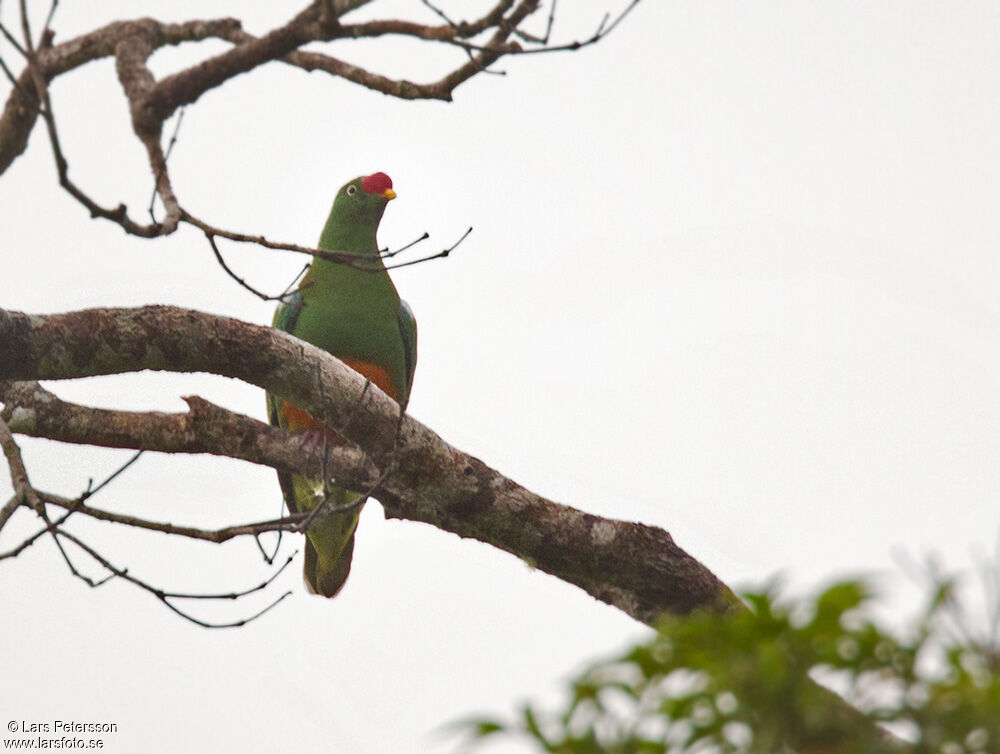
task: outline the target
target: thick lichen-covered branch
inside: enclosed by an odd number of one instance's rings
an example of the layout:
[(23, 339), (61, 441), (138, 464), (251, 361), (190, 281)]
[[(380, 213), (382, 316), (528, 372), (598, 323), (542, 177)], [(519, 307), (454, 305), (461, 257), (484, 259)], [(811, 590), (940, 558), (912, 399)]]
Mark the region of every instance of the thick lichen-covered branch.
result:
[(366, 489), (377, 482), (380, 473), (361, 450), (347, 446), (325, 447), (320, 443), (304, 441), (302, 436), (231, 411), (196, 396), (185, 397), (189, 410), (183, 413), (121, 411), (87, 407), (64, 401), (35, 381), (0, 382), (0, 401), (5, 407), (3, 413), (12, 432), (70, 443), (129, 449), (191, 454), (209, 453), (269, 466), (281, 470), (316, 477), (325, 468), (355, 488)]
[[(400, 425), (397, 404), (329, 354), (282, 332), (228, 318), (171, 307), (155, 306), (136, 309), (97, 309), (43, 317), (0, 311), (0, 380), (60, 379), (152, 369), (182, 372), (204, 371), (240, 379), (279, 394), (332, 425), (360, 448), (383, 475), (373, 490), (389, 516), (421, 521), (501, 548), (652, 625), (663, 612), (685, 613), (697, 608), (726, 609), (735, 603), (731, 592), (706, 568), (676, 545), (668, 533), (656, 527), (599, 517), (544, 499), (447, 443), (433, 431), (407, 416)], [(192, 449), (251, 459), (245, 447), (262, 448), (263, 428), (243, 425), (251, 441), (212, 432), (188, 437)], [(26, 430), (34, 420), (36, 435), (42, 415), (27, 399), (6, 406), (12, 421)], [(278, 445), (301, 451), (298, 439), (274, 437)], [(289, 460), (261, 454), (255, 460), (279, 467)], [(116, 447), (122, 447), (122, 430), (103, 437)], [(155, 447), (137, 434), (130, 447)], [(344, 459), (330, 458), (330, 471), (350, 473), (337, 465)], [(163, 442), (163, 449), (177, 451), (179, 446)], [(49, 426), (51, 435), (68, 431)]]
[[(408, 416), (399, 421), (397, 404), (331, 355), (281, 332), (227, 318), (172, 307), (156, 306), (137, 309), (99, 309), (56, 315), (33, 316), (0, 310), (0, 417), (15, 431), (64, 441), (175, 452), (212, 453), (308, 474), (320, 470), (360, 488), (364, 485), (382, 503), (388, 516), (419, 521), (502, 548), (652, 626), (663, 613), (685, 614), (697, 609), (728, 611), (740, 608), (738, 600), (708, 569), (678, 547), (667, 532), (659, 528), (595, 516), (543, 498), (448, 444), (431, 430)], [(61, 401), (33, 380), (70, 378), (144, 370), (205, 371), (237, 378), (282, 395), (333, 425), (358, 448), (332, 449), (319, 459), (301, 438), (193, 397), (187, 414), (119, 412), (81, 407)], [(295, 529), (295, 522), (282, 520), (209, 531), (163, 525), (98, 511), (85, 511), (105, 521), (213, 541), (278, 529)], [(832, 707), (858, 724), (880, 746), (896, 742), (831, 692), (819, 689)], [(170, 600), (177, 597), (134, 580), (188, 620), (208, 625), (179, 610)], [(78, 512), (80, 503), (41, 493), (43, 502)], [(86, 550), (113, 575), (133, 580), (96, 553)], [(86, 548), (66, 532), (58, 535)]]

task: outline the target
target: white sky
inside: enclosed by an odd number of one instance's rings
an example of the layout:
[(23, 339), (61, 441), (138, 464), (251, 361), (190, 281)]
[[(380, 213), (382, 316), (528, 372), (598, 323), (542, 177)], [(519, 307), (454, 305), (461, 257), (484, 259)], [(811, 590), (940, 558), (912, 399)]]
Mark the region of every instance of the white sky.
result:
[[(410, 412), (454, 444), (544, 495), (595, 513), (660, 525), (731, 585), (751, 585), (779, 571), (796, 584), (892, 568), (894, 547), (961, 566), (997, 541), (1000, 504), (1000, 6), (993, 2), (757, 3), (646, 0), (608, 40), (583, 52), (503, 61), (507, 76), (480, 76), (457, 90), (454, 104), (400, 102), (338, 80), (277, 65), (230, 82), (189, 110), (170, 166), (184, 207), (222, 227), (314, 244), (336, 188), (353, 176), (384, 169), (400, 194), (387, 210), (379, 240), (394, 248), (428, 230), (430, 252), (476, 227), (455, 257), (395, 273), (420, 322), (420, 356)], [(0, 566), (0, 717), (16, 720), (80, 719), (118, 722), (104, 749), (114, 752), (239, 751), (450, 752), (435, 727), (469, 714), (508, 712), (520, 699), (550, 697), (576, 668), (644, 634), (633, 620), (503, 553), (418, 524), (385, 520), (374, 502), (362, 517), (351, 580), (333, 602), (305, 595), (297, 561), (277, 584), (296, 593), (267, 617), (241, 630), (202, 631), (176, 618), (147, 595), (117, 582), (92, 591), (70, 576), (48, 540)], [(265, 324), (272, 311), (224, 277), (203, 239), (190, 228), (151, 244), (94, 221), (57, 187), (44, 130), (37, 126), (27, 153), (0, 179), (0, 306), (34, 313), (167, 302)], [(280, 495), (271, 471), (211, 457), (146, 457), (93, 504), (179, 523), (221, 525), (277, 515)], [(109, 59), (57, 79), (52, 92), (73, 177), (103, 203), (145, 207), (151, 184)], [(227, 591), (254, 585), (266, 574), (252, 541), (218, 548), (79, 522), (74, 526), (115, 562), (170, 590)], [(263, 419), (262, 391), (217, 377), (146, 374), (50, 385), (60, 396), (94, 405), (178, 411), (191, 393)], [(267, 3), (200, 2), (60, 4), (57, 41), (123, 15), (183, 19), (244, 13), (249, 31), (260, 32), (287, 17)], [(71, 496), (116, 467), (128, 454), (21, 440), (35, 485)], [(333, 51), (391, 75), (430, 81), (461, 56), (383, 39)], [(260, 287), (279, 292), (302, 265), (299, 257), (229, 246), (228, 261)], [(622, 2), (561, 3), (557, 36), (584, 36)], [(159, 52), (152, 62), (160, 75), (223, 44)], [(375, 2), (363, 15), (431, 17), (415, 0)], [(3, 550), (36, 525), (22, 512), (0, 539)], [(246, 614), (257, 601), (198, 613), (219, 619)], [(0, 42), (0, 55), (19, 66), (10, 46)], [(14, 6), (6, 3), (2, 18), (15, 27)]]

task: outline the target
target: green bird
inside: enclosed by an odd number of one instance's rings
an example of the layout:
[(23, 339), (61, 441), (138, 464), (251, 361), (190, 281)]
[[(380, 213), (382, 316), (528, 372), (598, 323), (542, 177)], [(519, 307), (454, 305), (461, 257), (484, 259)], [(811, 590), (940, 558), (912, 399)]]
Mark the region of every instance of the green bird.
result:
[[(321, 250), (346, 252), (360, 258), (357, 267), (316, 258), (296, 290), (278, 306), (272, 325), (331, 353), (396, 400), (404, 411), (408, 402), (416, 364), (417, 328), (411, 309), (400, 298), (380, 256), (376, 240), (377, 228), (388, 202), (396, 197), (389, 175), (379, 172), (349, 181), (337, 193), (318, 244)], [(307, 530), (303, 577), (311, 592), (332, 598), (339, 592), (349, 574), (354, 546), (354, 537), (364, 495), (336, 486), (329, 493), (330, 504), (350, 510), (332, 514)], [(346, 442), (320, 420), (275, 395), (267, 393), (269, 423), (294, 431), (313, 433), (333, 445)], [(287, 508), (293, 513), (310, 511), (326, 498), (323, 481), (281, 472), (277, 473)]]

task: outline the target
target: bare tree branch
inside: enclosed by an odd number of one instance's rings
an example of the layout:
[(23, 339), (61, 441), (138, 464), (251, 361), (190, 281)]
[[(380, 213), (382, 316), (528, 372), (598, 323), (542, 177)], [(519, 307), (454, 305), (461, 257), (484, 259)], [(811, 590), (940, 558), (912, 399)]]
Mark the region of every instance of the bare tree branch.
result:
[[(177, 143), (180, 130), (185, 112), (184, 108), (180, 108), (169, 143), (163, 157), (164, 166), (169, 159), (173, 150)], [(154, 186), (151, 194), (149, 206), (147, 210), (152, 222), (157, 223), (154, 210), (156, 197), (158, 193), (159, 181), (159, 176), (154, 176)]]
[(99, 587), (113, 578), (118, 578), (128, 582), (154, 596), (167, 608), (182, 618), (203, 628), (226, 628), (241, 627), (263, 616), (291, 594), (291, 591), (285, 591), (262, 609), (247, 617), (232, 622), (210, 622), (198, 618), (174, 604), (174, 600), (197, 600), (232, 601), (266, 589), (293, 560), (294, 554), (266, 580), (257, 585), (241, 591), (221, 594), (209, 594), (169, 592), (156, 587), (132, 574), (127, 570), (115, 566), (102, 555), (79, 538), (63, 529), (53, 528), (52, 533), (58, 543), (58, 538), (65, 538), (79, 548), (109, 572), (104, 579), (95, 580), (79, 571), (60, 545), (60, 549), (72, 574), (93, 588)]
[[(203, 231), (209, 241), (217, 260), (226, 272), (245, 288), (245, 282), (222, 261), (214, 239), (219, 237), (239, 243), (254, 244), (269, 249), (296, 252), (373, 273), (379, 271), (378, 267), (371, 264), (369, 260), (356, 254), (343, 251), (327, 250), (286, 243), (272, 241), (263, 236), (246, 234), (225, 230), (212, 226), (182, 210), (182, 221)], [(278, 297), (270, 297), (251, 288), (251, 292), (264, 297), (269, 300)], [(380, 254), (383, 259), (395, 256), (398, 252)], [(431, 258), (443, 255), (440, 253)], [(464, 240), (468, 232), (460, 240)]]
[(282, 57), (303, 44), (330, 38), (330, 34), (317, 22), (320, 12), (317, 4), (313, 3), (286, 24), (259, 38), (240, 35), (241, 43), (227, 51), (163, 79), (148, 91), (135, 98), (130, 93), (129, 98), (134, 107), (141, 107), (140, 121), (150, 121), (142, 127), (147, 128), (170, 117), (178, 107), (195, 102), (205, 93), (237, 75)]
[(55, 117), (46, 82), (36, 63), (37, 57), (32, 53), (29, 64), (29, 71), (33, 76), (35, 91), (40, 92), (44, 106), (41, 110), (46, 126), (57, 169), (60, 185), (90, 212), (91, 217), (99, 217), (117, 222), (127, 232), (133, 235), (150, 238), (163, 233), (165, 228), (157, 223), (143, 225), (135, 222), (128, 217), (125, 205), (121, 204), (113, 210), (100, 206), (79, 188), (69, 177), (69, 165), (64, 155), (59, 138)]
[[(28, 547), (39, 537), (46, 533), (54, 527), (58, 528), (74, 512), (70, 510), (54, 523), (46, 518), (46, 527), (26, 539), (19, 545), (7, 552), (0, 552), (0, 560), (16, 557), (19, 553)], [(74, 503), (80, 503), (96, 494), (122, 473), (127, 468), (141, 455), (141, 451), (100, 483), (96, 488), (92, 488), (92, 479), (88, 484), (87, 490), (76, 499)], [(16, 493), (4, 507), (4, 515), (0, 515), (0, 530), (15, 510), (22, 505), (22, 498)], [(1, 414), (4, 420), (8, 419), (11, 411), (5, 409)], [(37, 496), (47, 502), (46, 494), (36, 491)], [(38, 506), (36, 512), (42, 511), (42, 506)]]
[(189, 409), (186, 413), (136, 412), (91, 408), (64, 401), (34, 381), (0, 383), (0, 401), (5, 404), (11, 431), (68, 443), (186, 454), (212, 453), (313, 477), (321, 477), (323, 466), (336, 471), (336, 476), (362, 490), (377, 482), (380, 472), (361, 450), (347, 446), (322, 447), (319, 443), (310, 443), (300, 435), (233, 412), (195, 396), (184, 397)]
[[(182, 210), (182, 220), (201, 229), (204, 233), (216, 260), (225, 273), (239, 285), (257, 297), (265, 301), (284, 300), (290, 293), (292, 285), (280, 294), (274, 295), (267, 294), (252, 286), (226, 263), (216, 242), (216, 236), (241, 243), (250, 243), (277, 250), (285, 250), (309, 255), (373, 274), (381, 271), (381, 267), (372, 263), (367, 257), (347, 252), (317, 249), (291, 244), (273, 242), (262, 236), (253, 236), (222, 230), (211, 226), (191, 216)], [(452, 245), (437, 252), (406, 262), (387, 265), (386, 269), (391, 270), (423, 263), (436, 259), (447, 258), (471, 233), (474, 228), (470, 227)], [(382, 250), (379, 255), (383, 261), (395, 257), (430, 237), (425, 231), (418, 239), (394, 251)]]
[(245, 279), (236, 274), (228, 265), (225, 261), (215, 241), (215, 237), (210, 233), (206, 233), (206, 238), (211, 248), (218, 263), (227, 275), (239, 285), (257, 297), (264, 301), (284, 301), (290, 292), (288, 288), (280, 294), (274, 295), (265, 294), (245, 281)]
[[(699, 607), (727, 608), (736, 604), (733, 595), (711, 572), (678, 547), (667, 532), (655, 527), (597, 517), (542, 498), (443, 441), (438, 435), (407, 415), (400, 424), (397, 404), (331, 355), (285, 333), (235, 320), (171, 307), (100, 309), (59, 315), (31, 316), (0, 311), (0, 380), (57, 379), (143, 370), (205, 371), (237, 378), (264, 388), (343, 429), (345, 437), (359, 446), (377, 468), (392, 464), (392, 470), (373, 490), (389, 516), (418, 520), (499, 547), (617, 607), (651, 625), (663, 611), (684, 613)], [(258, 452), (263, 430), (246, 435), (232, 427), (187, 440), (205, 451), (243, 457)], [(329, 471), (346, 479), (359, 470), (343, 467), (342, 456), (329, 452)], [(9, 404), (11, 419), (27, 430), (31, 423), (30, 408)], [(177, 450), (177, 433), (171, 445), (160, 437), (165, 450)], [(289, 455), (301, 440), (287, 440)], [(147, 436), (142, 447), (156, 447)]]
[(26, 504), (37, 510), (41, 509), (41, 502), (37, 493), (31, 485), (28, 476), (21, 454), (20, 449), (16, 443), (6, 422), (0, 417), (0, 445), (6, 458), (15, 495), (0, 509), (0, 528), (1, 530), (15, 510), (21, 505)]
[[(409, 261), (387, 265), (386, 269), (392, 270), (419, 264), (436, 259), (441, 259), (449, 257), (452, 252), (471, 234), (473, 228), (470, 226), (459, 238), (455, 243), (435, 253)], [(381, 255), (383, 259), (390, 258), (406, 250), (410, 246), (406, 246), (394, 252), (389, 252)]]
[[(83, 502), (115, 478), (137, 458), (138, 454), (99, 485), (73, 500), (38, 492), (30, 485), (20, 453), (4, 417), (8, 417), (16, 423), (24, 422), (30, 410), (21, 405), (11, 406), (19, 393), (29, 398), (29, 403), (58, 404), (62, 408), (81, 409), (61, 402), (37, 383), (0, 383), (5, 407), (0, 422), (0, 443), (7, 458), (16, 495), (0, 510), (0, 531), (18, 506), (28, 504), (46, 525), (8, 552), (0, 554), (0, 560), (15, 557), (44, 534), (49, 534), (71, 573), (92, 588), (99, 587), (113, 578), (120, 578), (155, 596), (162, 604), (181, 617), (202, 627), (211, 628), (239, 627), (262, 616), (290, 594), (287, 590), (258, 612), (235, 621), (219, 623), (205, 621), (178, 607), (173, 600), (236, 600), (267, 588), (294, 558), (294, 554), (265, 581), (249, 589), (223, 594), (200, 594), (168, 592), (134, 576), (128, 569), (119, 568), (81, 539), (67, 531), (63, 525), (72, 514), (79, 513), (101, 520), (219, 543), (243, 534), (256, 536), (265, 531), (300, 528), (301, 520), (307, 517), (225, 528), (214, 532), (156, 522), (90, 508)], [(80, 571), (61, 540), (70, 541), (109, 572), (105, 577), (95, 580)], [(44, 503), (49, 503), (65, 509), (66, 513), (54, 522), (48, 515)], [(107, 419), (107, 413), (98, 417)]]
[(555, 45), (548, 45), (548, 39), (554, 18), (550, 12), (546, 33), (543, 38), (537, 40), (522, 32), (517, 35), (529, 41), (537, 42), (540, 46), (529, 48), (523, 48), (515, 43), (504, 45), (497, 47), (493, 45), (482, 46), (457, 39), (447, 40), (451, 43), (469, 50), (488, 51), (492, 49), (505, 55), (517, 55), (538, 54), (579, 50), (597, 43), (610, 34), (629, 14), (638, 4), (641, 0), (633, 0), (612, 21), (610, 14), (606, 14), (593, 34), (588, 38)]
[(169, 234), (175, 230), (180, 218), (181, 211), (170, 181), (161, 141), (163, 125), (167, 117), (159, 118), (150, 116), (150, 101), (159, 88), (146, 62), (154, 50), (153, 41), (147, 29), (130, 35), (117, 45), (115, 51), (116, 70), (130, 106), (134, 131), (146, 149), (154, 178), (155, 190), (163, 201), (166, 213), (163, 223), (153, 223), (159, 234)]
[(0, 508), (0, 529), (2, 529), (13, 514), (22, 504), (22, 497), (16, 493)]
[[(50, 25), (57, 3), (53, 2), (37, 47), (33, 44), (24, 2), (21, 15), (23, 43), (19, 43), (4, 27), (0, 29), (26, 59), (25, 70), (15, 79), (5, 62), (2, 69), (14, 83), (0, 118), (0, 175), (24, 150), (39, 113), (44, 116), (61, 186), (94, 217), (111, 220), (129, 234), (149, 238), (174, 233), (180, 221), (188, 222), (214, 235), (255, 242), (270, 248), (306, 250), (290, 244), (274, 244), (258, 237), (226, 233), (195, 219), (185, 211), (174, 190), (161, 141), (165, 121), (179, 108), (197, 101), (203, 95), (236, 76), (276, 60), (309, 71), (322, 71), (397, 98), (451, 100), (454, 89), (477, 74), (490, 71), (490, 66), (505, 55), (581, 48), (601, 40), (639, 1), (633, 0), (609, 26), (606, 19), (591, 38), (562, 45), (548, 45), (556, 4), (551, 5), (545, 37), (538, 39), (519, 26), (541, 6), (540, 0), (501, 0), (474, 21), (453, 22), (436, 6), (426, 3), (446, 24), (425, 25), (410, 21), (389, 19), (341, 25), (340, 16), (365, 4), (368, 0), (325, 0), (311, 3), (285, 24), (259, 37), (244, 31), (237, 19), (223, 19), (167, 24), (149, 18), (116, 22), (53, 47)], [(145, 149), (155, 188), (166, 210), (162, 220), (143, 224), (130, 219), (126, 205), (103, 206), (69, 177), (69, 161), (61, 146), (48, 86), (52, 79), (93, 60), (114, 55), (117, 74), (130, 108), (133, 130)], [(468, 60), (433, 83), (420, 83), (387, 77), (319, 51), (300, 49), (310, 42), (333, 42), (392, 34), (461, 47)], [(233, 47), (156, 81), (146, 62), (159, 47), (212, 38), (226, 40)], [(518, 36), (535, 46), (523, 49), (513, 36)], [(470, 41), (483, 34), (490, 34), (483, 45)]]
[(27, 58), (27, 53), (22, 45), (6, 27), (6, 26), (0, 23), (0, 33), (15, 49), (22, 57)]
[(83, 503), (78, 499), (72, 499), (46, 492), (38, 492), (44, 503), (55, 505), (73, 513), (78, 513), (99, 520), (125, 526), (159, 532), (165, 534), (185, 537), (219, 544), (240, 536), (258, 536), (263, 533), (275, 531), (300, 531), (305, 514), (297, 514), (292, 516), (249, 524), (239, 525), (210, 530), (186, 526), (180, 526), (169, 523), (152, 521), (138, 517), (97, 509)]
[[(94, 60), (114, 55), (116, 45), (138, 26), (150, 27), (155, 48), (211, 38), (223, 38), (240, 26), (239, 21), (230, 18), (206, 21), (192, 21), (179, 24), (163, 24), (150, 19), (135, 21), (119, 21), (54, 46), (37, 50), (36, 67), (47, 83), (56, 77)], [(30, 133), (39, 113), (40, 96), (34, 84), (32, 71), (26, 66), (7, 100), (0, 121), (0, 175), (24, 151)]]

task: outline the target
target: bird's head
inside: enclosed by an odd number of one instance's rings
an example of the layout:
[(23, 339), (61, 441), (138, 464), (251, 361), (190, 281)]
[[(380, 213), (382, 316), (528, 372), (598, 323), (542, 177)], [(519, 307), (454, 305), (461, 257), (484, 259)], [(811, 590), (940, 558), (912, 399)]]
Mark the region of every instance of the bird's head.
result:
[(335, 197), (332, 214), (340, 222), (349, 222), (369, 226), (377, 226), (388, 202), (396, 197), (390, 176), (382, 172), (377, 172), (370, 175), (356, 178), (343, 185)]
[(377, 251), (375, 235), (385, 207), (396, 195), (392, 188), (392, 181), (385, 173), (379, 172), (356, 178), (343, 185), (336, 194), (332, 207), (320, 238), (320, 249), (348, 251), (355, 253), (372, 253)]

